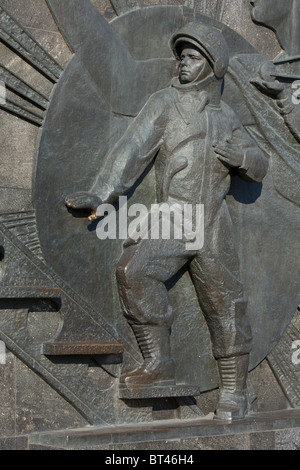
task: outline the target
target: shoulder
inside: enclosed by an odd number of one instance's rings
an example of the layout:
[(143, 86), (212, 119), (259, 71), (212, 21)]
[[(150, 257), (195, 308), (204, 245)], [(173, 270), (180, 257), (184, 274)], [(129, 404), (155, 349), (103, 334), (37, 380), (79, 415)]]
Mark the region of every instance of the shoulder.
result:
[(160, 114), (168, 109), (171, 104), (172, 101), (171, 90), (170, 88), (166, 88), (156, 92), (149, 96), (146, 102), (141, 111), (145, 112), (149, 112), (150, 111), (155, 113), (156, 114)]
[(148, 102), (153, 103), (163, 103), (165, 104), (171, 101), (171, 87), (167, 87), (169, 88), (166, 88), (159, 90), (151, 95), (148, 99)]

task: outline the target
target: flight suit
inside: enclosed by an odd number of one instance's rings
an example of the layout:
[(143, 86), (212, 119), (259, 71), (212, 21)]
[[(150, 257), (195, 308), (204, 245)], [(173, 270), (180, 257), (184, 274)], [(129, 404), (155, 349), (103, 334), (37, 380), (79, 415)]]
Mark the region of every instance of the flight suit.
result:
[[(126, 194), (154, 158), (157, 189), (157, 201), (178, 204), (204, 204), (204, 246), (199, 250), (187, 249), (186, 239), (152, 240), (150, 230), (149, 237), (127, 247), (117, 266), (117, 279), (124, 313), (130, 324), (150, 325), (170, 328), (173, 321), (173, 311), (169, 301), (165, 282), (173, 276), (187, 263), (203, 311), (211, 334), (213, 352), (216, 358), (246, 353), (251, 350), (251, 331), (245, 315), (247, 305), (239, 275), (239, 261), (233, 238), (232, 223), (226, 204), (225, 198), (230, 186), (232, 171), (238, 172), (241, 177), (251, 181), (261, 182), (267, 171), (267, 159), (246, 132), (233, 111), (223, 102), (213, 103), (219, 83), (212, 74), (202, 82), (182, 85), (176, 78), (171, 86), (152, 95), (142, 110), (110, 153), (108, 160), (112, 166), (105, 168), (97, 185), (97, 193), (103, 201), (111, 201), (118, 196)], [(214, 149), (214, 144), (227, 139), (237, 144), (245, 152), (242, 165), (234, 169), (220, 161)]]

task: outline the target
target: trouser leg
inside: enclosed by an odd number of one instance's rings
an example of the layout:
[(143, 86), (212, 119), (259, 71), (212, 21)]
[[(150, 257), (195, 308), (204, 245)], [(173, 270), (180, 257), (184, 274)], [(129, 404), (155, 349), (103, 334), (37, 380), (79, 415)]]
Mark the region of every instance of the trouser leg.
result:
[(244, 297), (242, 285), (239, 279), (238, 269), (232, 270), (227, 269), (221, 255), (216, 259), (208, 249), (200, 254), (191, 262), (190, 270), (202, 309), (207, 322), (211, 337), (213, 353), (217, 361), (220, 380), (220, 398), (215, 413), (215, 418), (230, 420), (244, 418), (248, 408), (247, 388), (246, 383), (249, 364), (249, 355), (252, 345), (251, 329), (246, 316), (247, 302)]
[[(178, 272), (180, 268), (190, 260), (190, 271), (211, 336), (213, 352), (217, 360), (236, 357), (247, 357), (251, 349), (251, 331), (245, 315), (247, 304), (243, 296), (243, 289), (236, 270), (229, 270), (221, 255), (217, 259), (207, 248), (199, 253), (187, 252), (184, 243), (172, 240), (144, 240), (140, 244), (132, 246), (126, 249), (118, 265), (117, 274), (120, 296), (125, 316), (133, 328), (145, 360), (142, 367), (122, 378), (129, 387), (141, 387), (161, 378), (171, 380), (171, 362), (165, 359), (170, 359), (169, 340), (165, 333), (172, 324), (173, 320), (173, 313), (169, 301), (165, 282)], [(160, 347), (152, 348), (155, 336), (164, 337), (168, 352), (162, 352)], [(230, 395), (235, 398), (239, 387), (242, 392), (241, 382), (247, 378), (247, 368), (240, 367), (238, 371), (244, 370), (242, 380), (238, 381), (236, 391)], [(219, 367), (222, 386), (222, 390), (226, 388), (224, 367)], [(233, 379), (237, 379), (237, 368), (232, 368), (231, 372)], [(158, 375), (158, 364), (161, 370)], [(157, 341), (156, 346), (163, 343)], [(141, 329), (142, 324), (147, 328)], [(163, 364), (167, 365), (165, 370)]]
[(208, 325), (211, 338), (213, 354), (216, 359), (221, 358), (242, 355), (250, 352), (252, 347), (252, 337), (250, 325), (246, 316), (247, 302), (244, 295), (243, 288), (239, 278), (238, 271), (229, 270), (222, 261), (222, 254), (217, 258), (211, 254), (208, 248), (196, 256), (190, 264), (190, 272), (197, 294), (200, 305)]
[(117, 266), (117, 277), (119, 293), (124, 315), (130, 324), (144, 324), (163, 327), (170, 328), (173, 322), (174, 317), (172, 307), (169, 301), (168, 293), (165, 282), (174, 276), (187, 262), (193, 254), (193, 252), (186, 252), (185, 245), (181, 240), (142, 240), (139, 244), (130, 246), (126, 248)]
[(144, 359), (143, 364), (133, 371), (121, 377), (121, 383), (131, 390), (137, 390), (158, 384), (163, 385), (175, 383), (174, 376), (174, 364), (171, 358), (170, 349), (170, 328), (173, 322), (173, 311), (169, 301), (168, 294), (165, 282), (175, 275), (188, 260), (190, 253), (187, 254), (183, 243), (175, 240), (143, 240), (138, 244), (126, 248), (117, 267), (117, 278), (121, 302), (125, 316), (131, 325)]

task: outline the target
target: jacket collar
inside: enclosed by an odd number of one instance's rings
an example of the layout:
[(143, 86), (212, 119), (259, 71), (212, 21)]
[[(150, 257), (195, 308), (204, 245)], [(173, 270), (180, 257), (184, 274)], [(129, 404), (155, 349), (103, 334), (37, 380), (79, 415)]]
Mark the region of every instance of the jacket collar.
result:
[(178, 78), (174, 78), (171, 83), (171, 87), (177, 90), (178, 94), (182, 96), (186, 93), (200, 92), (204, 92), (209, 96), (208, 103), (215, 107), (219, 107), (221, 99), (221, 89), (222, 81), (216, 78), (213, 72), (202, 80), (185, 84), (181, 84)]
[(183, 92), (196, 91), (201, 91), (205, 90), (208, 86), (215, 78), (214, 74), (212, 73), (202, 80), (196, 82), (186, 83), (184, 84), (180, 83), (179, 78), (177, 77), (172, 79), (171, 86), (175, 88), (180, 92), (185, 93)]

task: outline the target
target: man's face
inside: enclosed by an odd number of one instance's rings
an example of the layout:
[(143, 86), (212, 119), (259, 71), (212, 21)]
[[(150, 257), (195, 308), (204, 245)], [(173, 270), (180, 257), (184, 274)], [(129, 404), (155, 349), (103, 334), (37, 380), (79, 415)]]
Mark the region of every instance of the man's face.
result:
[(180, 55), (180, 59), (179, 78), (181, 83), (190, 83), (195, 81), (201, 79), (202, 73), (206, 68), (207, 60), (201, 53), (197, 48), (191, 45), (184, 46)]
[(252, 11), (252, 18), (256, 21), (268, 25), (272, 26), (274, 21), (279, 21), (282, 17), (284, 15), (291, 10), (293, 0), (251, 0), (250, 2), (254, 7)]

